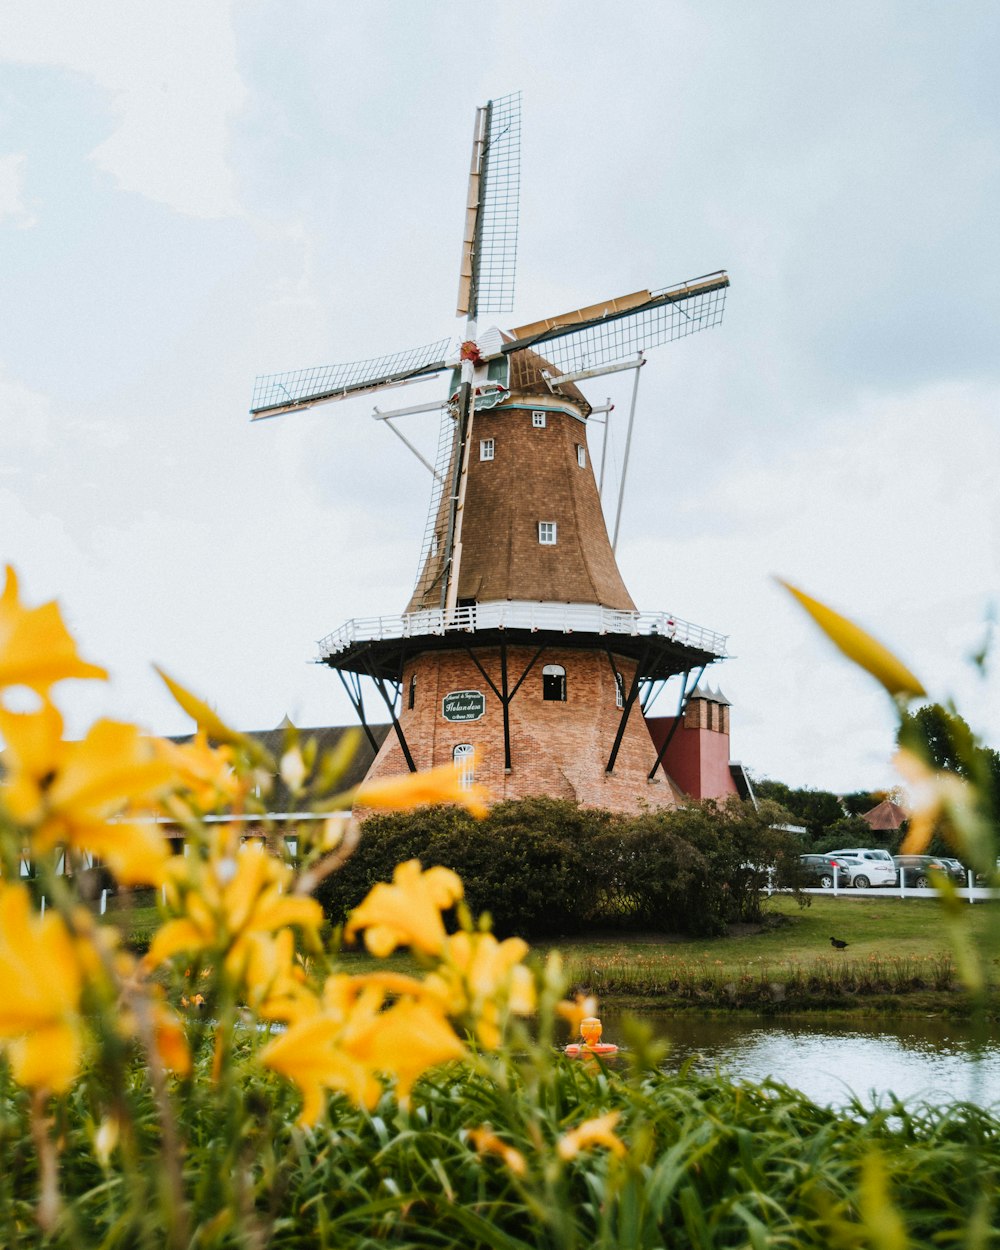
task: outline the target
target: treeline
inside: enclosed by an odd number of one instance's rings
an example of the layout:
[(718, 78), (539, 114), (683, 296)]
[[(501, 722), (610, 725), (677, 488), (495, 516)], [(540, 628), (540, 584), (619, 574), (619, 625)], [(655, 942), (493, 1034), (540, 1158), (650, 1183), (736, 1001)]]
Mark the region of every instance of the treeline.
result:
[(769, 874), (776, 873), (780, 884), (794, 883), (800, 845), (796, 838), (777, 827), (787, 816), (772, 803), (708, 802), (631, 817), (541, 797), (497, 804), (482, 821), (451, 807), (429, 808), (403, 814), (373, 816), (365, 822), (360, 845), (342, 869), (324, 881), (316, 893), (332, 923), (340, 924), (376, 882), (389, 880), (397, 863), (415, 857), (426, 867), (443, 864), (461, 875), (472, 913), (489, 912), (499, 936), (516, 934), (533, 939), (612, 929), (709, 935), (721, 933), (732, 923), (759, 921)]
[[(858, 791), (842, 795), (814, 788), (792, 788), (777, 780), (754, 778), (753, 785), (756, 796), (779, 804), (788, 814), (792, 822), (805, 828), (804, 850), (821, 852), (844, 846), (882, 846), (895, 854), (907, 831), (906, 821), (898, 830), (874, 830), (860, 817), (894, 794), (884, 791)], [(931, 768), (951, 772), (972, 782), (988, 819), (1000, 824), (1000, 752), (979, 743), (965, 719), (939, 704), (930, 704), (903, 714), (897, 734), (897, 746), (918, 756)], [(927, 849), (931, 854), (954, 855), (955, 847), (949, 842), (947, 829), (938, 830)]]

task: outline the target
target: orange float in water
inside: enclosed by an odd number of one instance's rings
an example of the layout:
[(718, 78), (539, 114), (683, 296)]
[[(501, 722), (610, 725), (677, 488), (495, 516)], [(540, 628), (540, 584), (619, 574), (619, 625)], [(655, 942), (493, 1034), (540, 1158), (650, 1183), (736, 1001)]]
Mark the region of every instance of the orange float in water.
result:
[(586, 1017), (581, 1022), (580, 1027), (581, 1043), (569, 1043), (563, 1052), (569, 1055), (591, 1054), (604, 1055), (615, 1053), (619, 1050), (617, 1045), (601, 1042), (603, 1027), (600, 1019), (593, 1017)]

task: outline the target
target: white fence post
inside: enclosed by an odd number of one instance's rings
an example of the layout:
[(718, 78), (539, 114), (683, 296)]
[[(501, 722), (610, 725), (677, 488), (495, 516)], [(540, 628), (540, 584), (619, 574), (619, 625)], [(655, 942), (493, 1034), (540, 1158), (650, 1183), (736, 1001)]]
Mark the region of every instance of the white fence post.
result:
[(833, 892), (834, 896), (838, 896), (838, 887), (839, 869), (836, 863), (834, 863), (833, 870)]
[(46, 899), (44, 895), (41, 898), (41, 915), (44, 916), (46, 907)]
[(905, 898), (906, 894), (905, 887), (905, 868), (900, 865), (899, 870), (900, 898)]
[(106, 913), (107, 897), (107, 888), (103, 888), (101, 893), (100, 908), (100, 915), (104, 915)]
[(974, 875), (972, 869), (967, 869), (967, 878), (968, 900), (970, 904), (974, 904), (975, 900), (973, 891), (974, 889)]

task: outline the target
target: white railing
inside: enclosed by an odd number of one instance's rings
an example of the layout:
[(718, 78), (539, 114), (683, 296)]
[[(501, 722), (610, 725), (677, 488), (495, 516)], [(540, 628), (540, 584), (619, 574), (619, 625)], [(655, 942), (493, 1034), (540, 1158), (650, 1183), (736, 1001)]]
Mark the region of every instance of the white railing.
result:
[(543, 602), (499, 601), (460, 607), (448, 612), (441, 609), (432, 609), (394, 616), (352, 619), (319, 641), (320, 659), (340, 653), (359, 641), (388, 640), (502, 629), (641, 636), (661, 636), (718, 656), (726, 655), (726, 636), (665, 613), (645, 613), (615, 610), (598, 605)]

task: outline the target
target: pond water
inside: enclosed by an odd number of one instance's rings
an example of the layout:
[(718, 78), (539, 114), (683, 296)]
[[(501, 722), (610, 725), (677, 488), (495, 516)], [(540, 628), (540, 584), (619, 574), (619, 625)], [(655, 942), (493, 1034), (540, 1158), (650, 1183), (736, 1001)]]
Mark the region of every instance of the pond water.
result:
[[(696, 1072), (710, 1074), (721, 1068), (734, 1078), (759, 1081), (770, 1077), (799, 1090), (820, 1105), (845, 1106), (855, 1094), (865, 1105), (887, 1102), (892, 1094), (906, 1101), (950, 1102), (966, 1101), (1000, 1110), (1000, 1026), (995, 1026), (978, 1046), (967, 1023), (932, 1017), (885, 1022), (864, 1020), (841, 1024), (813, 1017), (780, 1020), (742, 1015), (716, 1016), (661, 1012), (645, 1009), (635, 1013), (653, 1025), (656, 1036), (671, 1043), (665, 1070), (674, 1071), (690, 1059)], [(604, 1041), (619, 1040), (621, 1017), (610, 1004), (603, 1004)]]

